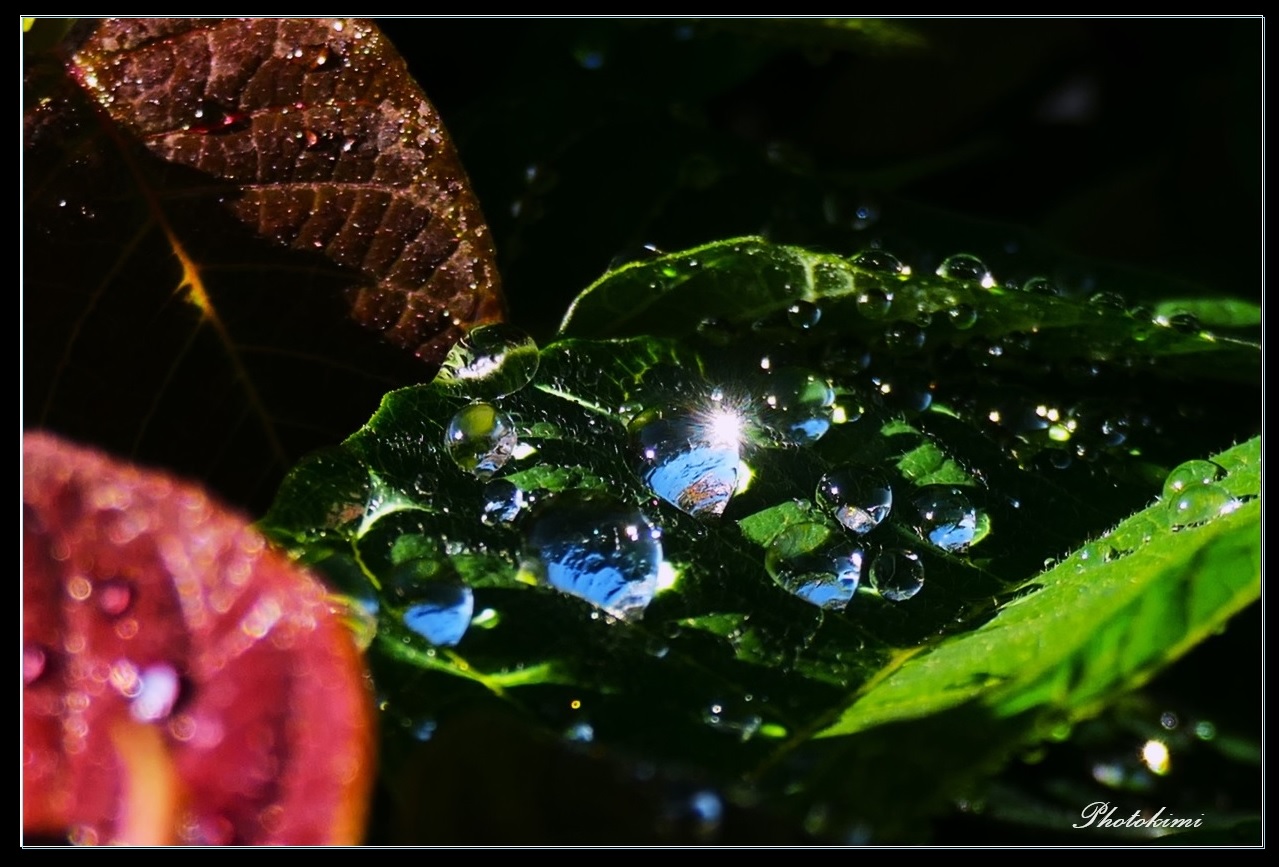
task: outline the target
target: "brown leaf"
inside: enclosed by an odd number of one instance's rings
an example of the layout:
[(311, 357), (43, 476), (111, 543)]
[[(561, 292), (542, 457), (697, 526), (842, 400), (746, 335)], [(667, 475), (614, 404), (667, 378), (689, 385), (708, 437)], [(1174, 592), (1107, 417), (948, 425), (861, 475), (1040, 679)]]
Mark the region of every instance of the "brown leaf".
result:
[(23, 640), (24, 644), (23, 743), (24, 831), (87, 843), (355, 843), (361, 839), (374, 763), (371, 696), (359, 653), (321, 585), (268, 547), (262, 537), (195, 487), (158, 473), (142, 471), (44, 434), (28, 434), (24, 444)]
[[(488, 234), (444, 128), (392, 47), (372, 26), (361, 22), (280, 19), (224, 22), (136, 19), (91, 23), (70, 35), (71, 61), (33, 54), (27, 65), (24, 169), (24, 411), (27, 422), (207, 481), (219, 493), (254, 510), (264, 508), (284, 472), (303, 454), (346, 436), (369, 418), (384, 392), (423, 379), (464, 327), (500, 316), (502, 303)], [(352, 317), (432, 364), (374, 339)]]
[[(67, 68), (110, 116), (165, 160), (232, 183), (238, 193), (226, 203), (241, 220), (275, 242), (303, 250), (320, 250), (336, 264), (359, 272), (364, 279), (347, 290), (354, 318), (429, 361), (438, 361), (464, 327), (501, 318), (502, 302), (491, 237), (442, 122), (387, 39), (371, 23), (354, 19), (107, 19), (78, 47)], [(198, 286), (187, 283), (192, 302), (204, 307)]]

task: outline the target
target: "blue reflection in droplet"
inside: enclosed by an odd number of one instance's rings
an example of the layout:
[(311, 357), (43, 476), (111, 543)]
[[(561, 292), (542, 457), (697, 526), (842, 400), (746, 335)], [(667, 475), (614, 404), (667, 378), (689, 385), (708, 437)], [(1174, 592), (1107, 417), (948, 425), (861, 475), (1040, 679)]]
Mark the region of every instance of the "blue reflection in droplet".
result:
[(977, 512), (962, 488), (940, 485), (923, 487), (912, 500), (916, 513), (916, 526), (921, 535), (937, 546), (947, 551), (961, 553), (967, 550), (975, 537)]
[[(734, 432), (732, 420), (709, 416), (704, 420), (695, 419), (692, 415), (682, 414), (668, 418), (659, 418), (642, 426), (636, 434), (641, 461), (640, 476), (655, 494), (685, 512), (696, 517), (721, 515), (737, 488), (740, 462), (740, 420)], [(715, 409), (715, 413), (731, 413), (729, 409)]]
[(524, 567), (557, 589), (586, 600), (616, 617), (625, 619), (639, 617), (656, 593), (662, 557), (660, 533), (641, 512), (606, 495), (571, 491), (548, 498), (531, 517)]
[(466, 632), (472, 618), (474, 607), (474, 600), (471, 588), (446, 582), (428, 583), (416, 590), (414, 595), (418, 600), (408, 607), (403, 614), (403, 621), (406, 627), (425, 638), (432, 644), (438, 646), (454, 646), (458, 644)]

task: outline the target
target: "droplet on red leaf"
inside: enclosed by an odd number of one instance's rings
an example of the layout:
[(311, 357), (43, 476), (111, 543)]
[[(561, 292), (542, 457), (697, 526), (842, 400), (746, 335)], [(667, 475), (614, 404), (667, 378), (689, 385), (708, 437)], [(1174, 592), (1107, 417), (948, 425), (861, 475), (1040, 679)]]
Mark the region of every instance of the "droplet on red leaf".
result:
[[(367, 679), (354, 639), (331, 608), (324, 588), (268, 546), (242, 519), (213, 502), (198, 487), (132, 467), (44, 434), (29, 434), (24, 442), (23, 717), (24, 828), (29, 834), (62, 834), (75, 843), (358, 843), (362, 832), (373, 765), (372, 709)], [(118, 530), (124, 515), (146, 530), (122, 534)]]

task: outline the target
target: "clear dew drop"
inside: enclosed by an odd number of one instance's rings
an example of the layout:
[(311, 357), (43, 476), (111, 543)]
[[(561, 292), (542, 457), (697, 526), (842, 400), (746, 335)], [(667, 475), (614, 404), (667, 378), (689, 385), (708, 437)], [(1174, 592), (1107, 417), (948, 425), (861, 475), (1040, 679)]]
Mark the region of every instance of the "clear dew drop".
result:
[(904, 267), (900, 260), (890, 253), (882, 250), (871, 249), (860, 252), (851, 260), (853, 265), (863, 270), (896, 276), (903, 273)]
[(977, 524), (977, 511), (962, 488), (938, 485), (922, 487), (911, 499), (914, 525), (923, 538), (944, 550), (955, 553), (965, 553), (975, 537)]
[(1202, 330), (1202, 326), (1197, 317), (1190, 313), (1184, 312), (1174, 314), (1168, 318), (1167, 322), (1169, 327), (1182, 334), (1193, 335), (1199, 334)]
[(643, 415), (635, 434), (635, 441), (640, 463), (639, 475), (654, 494), (694, 517), (720, 517), (738, 487), (741, 462), (740, 452), (745, 422), (735, 410), (719, 401), (698, 413), (679, 412), (645, 421)]
[(821, 321), (821, 309), (818, 305), (808, 301), (801, 300), (796, 302), (789, 307), (787, 313), (788, 322), (792, 327), (802, 330), (808, 330), (814, 327)]
[(509, 461), (517, 445), (517, 434), (511, 418), (491, 404), (477, 401), (464, 407), (455, 414), (448, 426), (445, 436), (445, 446), (450, 455), (460, 468), (482, 479), (492, 476)]
[(936, 270), (938, 276), (948, 279), (977, 283), (988, 288), (995, 284), (988, 268), (982, 260), (971, 254), (962, 253), (950, 256), (943, 260)]
[(450, 582), (429, 582), (414, 590), (414, 601), (404, 611), (402, 619), (405, 626), (434, 645), (447, 647), (456, 646), (463, 638), (471, 622), (474, 611), (474, 596), (470, 587)]
[(1065, 294), (1058, 286), (1050, 281), (1047, 277), (1041, 276), (1028, 278), (1022, 285), (1022, 290), (1029, 293), (1049, 297), (1060, 297)]
[(620, 619), (638, 619), (656, 593), (663, 557), (659, 531), (641, 512), (604, 494), (570, 491), (548, 497), (532, 514), (521, 567), (556, 589), (585, 600)]
[(835, 393), (829, 382), (818, 374), (802, 368), (783, 367), (775, 369), (767, 379), (760, 400), (760, 421), (783, 446), (806, 446), (817, 442), (829, 429), (832, 422)]
[(888, 314), (892, 306), (893, 295), (890, 291), (881, 286), (875, 284), (859, 285), (855, 300), (856, 308), (862, 317), (873, 320), (883, 320)]
[(1165, 499), (1172, 499), (1190, 488), (1212, 484), (1224, 477), (1225, 471), (1221, 466), (1211, 461), (1203, 460), (1192, 460), (1183, 463), (1173, 469), (1165, 480), (1162, 493)]
[(126, 613), (133, 604), (135, 595), (135, 589), (132, 583), (126, 579), (118, 578), (112, 578), (97, 583), (96, 592), (97, 603), (100, 611), (109, 617), (117, 617)]
[(869, 580), (874, 589), (884, 598), (893, 602), (905, 601), (919, 593), (924, 583), (924, 567), (917, 554), (903, 549), (891, 549), (882, 552), (872, 561), (869, 571)]
[(528, 505), (528, 499), (525, 492), (509, 481), (499, 479), (490, 482), (484, 487), (481, 517), (481, 521), (488, 526), (512, 523)]
[(784, 530), (768, 549), (765, 559), (766, 571), (780, 587), (806, 602), (828, 610), (842, 610), (854, 596), (861, 578), (864, 554), (860, 549), (838, 542), (831, 544), (821, 544), (813, 550), (804, 550), (809, 539), (822, 537), (826, 531), (823, 524), (810, 525), (799, 524)]
[(437, 382), (454, 391), (461, 391), (472, 397), (495, 399), (518, 391), (531, 382), (538, 368), (539, 360), (538, 347), (531, 337), (521, 330), (510, 325), (500, 323), (475, 327), (453, 347), (446, 358), (437, 376)]
[(967, 330), (972, 328), (976, 324), (978, 316), (977, 310), (971, 305), (965, 304), (959, 304), (947, 310), (947, 317), (952, 326), (959, 330)]
[(865, 534), (877, 527), (890, 513), (892, 506), (892, 489), (886, 479), (876, 472), (853, 466), (848, 466), (835, 469), (824, 475), (819, 482), (816, 491), (817, 502), (833, 516), (843, 526), (857, 534)]
[(1178, 530), (1208, 523), (1216, 518), (1234, 511), (1240, 506), (1239, 500), (1219, 484), (1201, 484), (1187, 487), (1177, 495), (1167, 501), (1170, 512), (1170, 522), (1173, 529)]

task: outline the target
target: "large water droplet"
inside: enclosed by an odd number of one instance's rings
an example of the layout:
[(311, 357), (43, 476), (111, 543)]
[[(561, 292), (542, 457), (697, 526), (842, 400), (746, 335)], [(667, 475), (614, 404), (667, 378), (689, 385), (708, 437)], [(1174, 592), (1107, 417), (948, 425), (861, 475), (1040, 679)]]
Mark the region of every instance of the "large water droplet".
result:
[(1212, 484), (1220, 480), (1224, 475), (1224, 469), (1214, 462), (1205, 460), (1192, 460), (1181, 464), (1173, 469), (1166, 478), (1163, 488), (1163, 498), (1172, 499), (1189, 488)]
[(893, 297), (892, 292), (881, 286), (874, 284), (860, 285), (855, 300), (857, 311), (866, 319), (877, 320), (885, 319), (891, 308)]
[(415, 590), (414, 595), (416, 601), (405, 609), (402, 618), (407, 628), (422, 636), (433, 645), (451, 647), (459, 643), (469, 627), (474, 609), (474, 597), (470, 587), (449, 582), (428, 582)]
[(818, 374), (801, 368), (783, 367), (773, 371), (766, 381), (761, 400), (760, 420), (783, 445), (801, 446), (814, 444), (827, 432), (831, 424), (835, 394), (829, 382)]
[(602, 494), (569, 491), (548, 498), (532, 515), (522, 567), (560, 591), (580, 597), (619, 618), (632, 619), (640, 616), (656, 593), (662, 560), (660, 533), (640, 511)]
[(870, 532), (888, 516), (892, 505), (892, 490), (886, 479), (876, 472), (852, 466), (846, 466), (833, 470), (822, 477), (817, 487), (816, 496), (818, 503), (828, 510), (842, 525), (855, 533), (862, 534)]
[(1187, 487), (1168, 501), (1168, 505), (1171, 512), (1171, 526), (1177, 530), (1203, 524), (1237, 509), (1241, 502), (1219, 484), (1200, 484)]
[(517, 444), (517, 435), (514, 424), (507, 415), (492, 405), (484, 402), (474, 402), (460, 409), (450, 422), (445, 435), (446, 448), (458, 466), (480, 478), (486, 478), (494, 474), (509, 461)]
[(824, 535), (825, 526), (800, 524), (789, 528), (780, 535), (769, 548), (765, 560), (766, 569), (775, 582), (784, 589), (803, 600), (824, 609), (842, 610), (855, 594), (860, 580), (864, 556), (862, 550), (839, 543), (819, 545), (815, 550), (804, 550), (807, 540)]
[(489, 482), (484, 488), (481, 521), (490, 526), (513, 522), (527, 505), (526, 493), (509, 481), (500, 479)]
[(961, 553), (967, 550), (976, 535), (977, 511), (962, 488), (942, 485), (922, 487), (912, 498), (911, 502), (915, 512), (914, 523), (921, 536), (944, 550)]
[(741, 443), (744, 431), (744, 420), (736, 411), (721, 401), (698, 413), (678, 413), (641, 424), (636, 433), (637, 446), (641, 461), (640, 476), (655, 494), (685, 512), (696, 517), (721, 515), (738, 486)]
[(952, 326), (959, 330), (967, 330), (971, 328), (976, 324), (978, 317), (977, 311), (972, 305), (966, 304), (959, 304), (948, 309), (947, 316)]
[(910, 599), (922, 589), (924, 582), (924, 567), (917, 554), (901, 549), (892, 549), (880, 553), (872, 562), (869, 571), (869, 578), (872, 585), (881, 596), (889, 601), (898, 602)]
[(989, 288), (994, 285), (994, 281), (987, 267), (983, 261), (974, 255), (961, 253), (950, 256), (943, 260), (936, 270), (936, 275), (949, 279), (976, 282), (984, 287)]
[(539, 362), (538, 347), (528, 334), (510, 325), (501, 323), (476, 327), (454, 346), (446, 358), (437, 376), (437, 382), (453, 391), (460, 391), (468, 396), (492, 399), (508, 395), (526, 386), (535, 375)]

